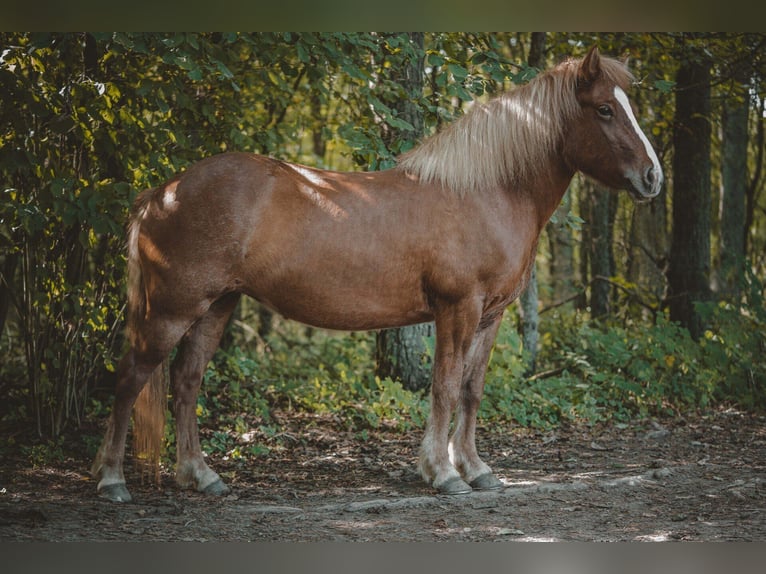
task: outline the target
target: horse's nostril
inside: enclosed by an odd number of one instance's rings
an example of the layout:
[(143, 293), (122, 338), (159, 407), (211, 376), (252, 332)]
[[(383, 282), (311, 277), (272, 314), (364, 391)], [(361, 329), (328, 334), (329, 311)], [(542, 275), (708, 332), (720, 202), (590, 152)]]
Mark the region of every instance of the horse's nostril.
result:
[(653, 166), (646, 169), (644, 173), (644, 183), (647, 189), (651, 191), (651, 193), (655, 195), (659, 193), (662, 182), (662, 171)]

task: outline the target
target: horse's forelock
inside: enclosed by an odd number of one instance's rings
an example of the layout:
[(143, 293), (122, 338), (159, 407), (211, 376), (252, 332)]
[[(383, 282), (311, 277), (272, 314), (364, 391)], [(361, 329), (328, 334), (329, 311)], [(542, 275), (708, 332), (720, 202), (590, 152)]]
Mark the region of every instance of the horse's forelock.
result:
[(601, 66), (602, 72), (607, 80), (617, 85), (625, 91), (627, 92), (631, 85), (635, 84), (635, 77), (623, 62), (611, 58), (601, 57)]

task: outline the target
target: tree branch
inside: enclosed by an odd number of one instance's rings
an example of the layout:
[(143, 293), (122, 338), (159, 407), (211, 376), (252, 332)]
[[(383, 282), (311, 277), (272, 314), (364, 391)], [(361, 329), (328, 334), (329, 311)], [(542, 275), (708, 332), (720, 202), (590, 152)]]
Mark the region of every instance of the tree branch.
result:
[(588, 288), (597, 282), (605, 282), (629, 295), (636, 303), (649, 310), (654, 314), (658, 311), (658, 306), (644, 300), (639, 294), (623, 285), (605, 276), (597, 275), (592, 278), (592, 280), (582, 287), (575, 293), (540, 310), (540, 315), (562, 306), (582, 296)]

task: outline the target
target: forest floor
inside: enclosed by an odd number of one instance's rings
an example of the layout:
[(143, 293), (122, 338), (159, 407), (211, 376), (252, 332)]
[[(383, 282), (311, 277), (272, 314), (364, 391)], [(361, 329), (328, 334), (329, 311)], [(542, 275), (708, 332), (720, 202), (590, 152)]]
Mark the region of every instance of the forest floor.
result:
[(677, 540), (714, 541), (766, 541), (766, 417), (720, 409), (699, 417), (607, 426), (599, 429), (570, 427), (547, 433), (519, 430), (480, 430), (478, 450), (506, 485), (502, 490), (458, 496), (437, 496), (415, 473), (420, 433), (370, 432), (366, 440), (342, 429), (330, 418), (303, 414), (279, 415), (287, 436), (286, 447), (245, 463), (211, 456), (212, 464), (233, 489), (230, 495), (218, 499), (176, 489), (170, 472), (162, 472), (161, 485), (142, 484), (136, 470), (126, 469), (133, 503), (113, 504), (95, 496), (95, 481), (88, 475), (89, 460), (70, 457), (55, 465), (31, 467), (28, 458), (5, 458), (0, 469), (0, 541), (654, 541)]

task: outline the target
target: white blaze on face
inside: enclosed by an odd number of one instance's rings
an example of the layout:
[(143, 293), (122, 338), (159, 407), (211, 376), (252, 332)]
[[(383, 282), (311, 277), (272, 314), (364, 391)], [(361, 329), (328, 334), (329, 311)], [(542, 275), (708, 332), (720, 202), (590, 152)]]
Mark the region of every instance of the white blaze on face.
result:
[(659, 193), (662, 181), (662, 170), (657, 156), (646, 136), (641, 129), (636, 119), (626, 94), (619, 86), (615, 86), (614, 93), (616, 99), (622, 107), (626, 114), (634, 130), (644, 145), (646, 152), (652, 162), (656, 175), (652, 189), (652, 195)]

